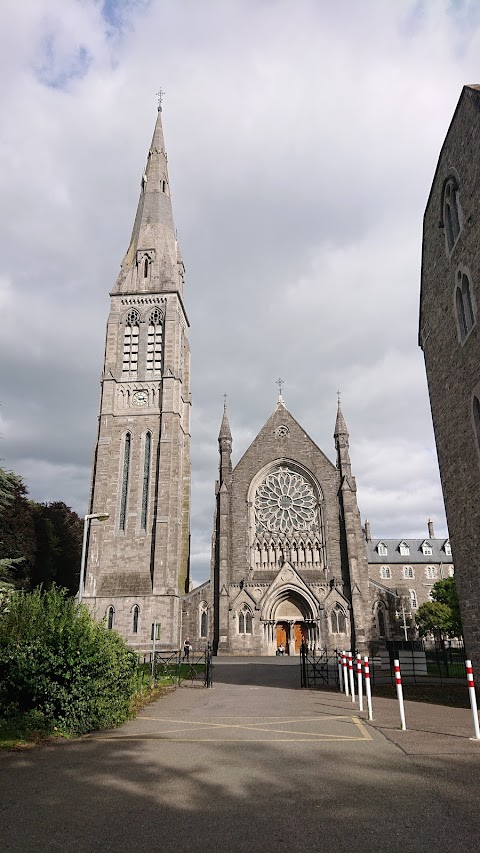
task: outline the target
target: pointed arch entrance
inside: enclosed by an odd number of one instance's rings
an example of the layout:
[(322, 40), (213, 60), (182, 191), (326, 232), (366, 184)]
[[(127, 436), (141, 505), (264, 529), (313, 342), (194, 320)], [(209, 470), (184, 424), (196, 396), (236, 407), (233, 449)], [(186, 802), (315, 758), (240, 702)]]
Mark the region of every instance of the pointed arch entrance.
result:
[(263, 619), (265, 652), (270, 655), (276, 654), (278, 649), (283, 648), (286, 655), (299, 655), (301, 643), (305, 643), (310, 647), (319, 644), (318, 610), (313, 601), (308, 601), (301, 591), (288, 587), (276, 590), (264, 611)]

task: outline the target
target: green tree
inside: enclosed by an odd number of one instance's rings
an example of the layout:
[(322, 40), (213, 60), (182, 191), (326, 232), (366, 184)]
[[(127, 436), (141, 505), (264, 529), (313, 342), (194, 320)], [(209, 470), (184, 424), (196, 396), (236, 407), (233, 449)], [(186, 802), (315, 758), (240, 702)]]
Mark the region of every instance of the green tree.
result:
[(47, 588), (54, 582), (58, 586), (65, 587), (73, 596), (78, 590), (83, 530), (83, 520), (63, 502), (32, 504), (35, 529), (36, 545), (34, 565), (30, 579), (32, 589), (40, 584)]
[(53, 585), (48, 591), (38, 588), (30, 593), (22, 590), (10, 592), (8, 603), (0, 618), (0, 718), (20, 723), (25, 729), (34, 728), (51, 731), (55, 728), (64, 733), (80, 733), (122, 722), (130, 715), (131, 700), (136, 691), (137, 656), (117, 633), (96, 622), (85, 605), (80, 605), (64, 591)]
[(415, 615), (415, 622), (420, 636), (424, 637), (439, 631), (442, 634), (447, 634), (449, 629), (451, 612), (447, 605), (438, 602), (430, 601), (420, 606)]
[(11, 471), (7, 471), (0, 467), (0, 512), (10, 505), (13, 500), (16, 488), (22, 484), (21, 478), (16, 475)]
[(431, 596), (433, 601), (446, 605), (450, 610), (450, 625), (448, 629), (449, 636), (462, 636), (463, 630), (461, 620), (460, 609), (456, 584), (454, 576), (436, 582), (432, 587)]
[(29, 585), (29, 575), (34, 561), (35, 549), (35, 535), (32, 511), (27, 496), (27, 489), (21, 478), (12, 473), (0, 468), (0, 570), (3, 581), (16, 587)]
[(432, 587), (431, 596), (432, 600), (422, 605), (416, 612), (415, 620), (420, 636), (425, 636), (431, 633), (439, 632), (443, 636), (453, 637), (462, 635), (462, 628), (457, 590), (454, 578), (448, 578), (437, 582)]

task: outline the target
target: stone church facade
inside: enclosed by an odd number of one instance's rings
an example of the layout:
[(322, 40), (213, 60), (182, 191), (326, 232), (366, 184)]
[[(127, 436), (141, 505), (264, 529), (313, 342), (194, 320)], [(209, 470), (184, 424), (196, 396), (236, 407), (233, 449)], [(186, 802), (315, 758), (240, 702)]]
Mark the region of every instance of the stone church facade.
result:
[(131, 239), (111, 295), (111, 306), (108, 318), (96, 448), (94, 456), (89, 514), (108, 514), (106, 521), (91, 520), (83, 598), (98, 619), (106, 619), (107, 625), (119, 631), (135, 649), (150, 647), (154, 630), (159, 642), (178, 648), (181, 637), (181, 597), (188, 588), (189, 552), (190, 461), (190, 356), (188, 340), (188, 320), (184, 304), (184, 283), (185, 269), (175, 234), (160, 105), (153, 136), (141, 182), (140, 196)]
[[(288, 654), (298, 654), (302, 642), (313, 648), (348, 647), (367, 652), (376, 644), (399, 634), (394, 612), (402, 602), (411, 610), (428, 598), (434, 555), (442, 578), (443, 552), (449, 561), (450, 542), (439, 543), (429, 528), (429, 541), (371, 541), (368, 523), (362, 528), (349, 452), (349, 435), (339, 401), (334, 432), (336, 464), (332, 463), (287, 410), (281, 395), (271, 416), (236, 466), (232, 467), (232, 435), (225, 410), (219, 434), (219, 478), (216, 486), (210, 581), (189, 593), (190, 457), (190, 358), (184, 292), (185, 269), (175, 233), (160, 106), (142, 180), (131, 240), (112, 291), (107, 328), (97, 438), (93, 464), (89, 515), (93, 517), (89, 527), (82, 597), (97, 618), (119, 632), (137, 651), (151, 650), (153, 637), (162, 648), (177, 649), (187, 634), (196, 648), (211, 642), (217, 654), (273, 655), (281, 644)], [(476, 282), (480, 273), (467, 228), (457, 265)], [(424, 346), (434, 312), (427, 278), (429, 253), (424, 245)], [(461, 342), (464, 358), (475, 344), (475, 321)], [(450, 516), (458, 526), (456, 497), (450, 500)], [(472, 414), (474, 431), (480, 423), (480, 403), (477, 421), (474, 395)], [(418, 553), (400, 567), (408, 546)], [(464, 367), (466, 382), (471, 384), (474, 371)], [(472, 292), (472, 313), (476, 317), (477, 294)], [(475, 453), (480, 446), (480, 426), (476, 434)], [(476, 529), (468, 527), (472, 542), (476, 542)], [(462, 493), (458, 508), (466, 505), (467, 496)], [(446, 341), (446, 331), (435, 343)]]
[(478, 153), (480, 149), (480, 85), (467, 85), (463, 89), (441, 150), (424, 216), (419, 334), (419, 340), (424, 356), (440, 473), (456, 574), (467, 655), (472, 658), (478, 676), (480, 672), (480, 334), (477, 321), (480, 302), (480, 234), (477, 218), (480, 214), (480, 173), (478, 165)]
[(218, 439), (220, 456), (212, 545), (211, 580), (184, 598), (184, 632), (200, 645), (206, 630), (217, 654), (272, 655), (281, 644), (289, 654), (298, 654), (302, 641), (312, 648), (343, 646), (366, 650), (371, 640), (371, 599), (364, 539), (356, 497), (356, 485), (351, 469), (348, 432), (339, 402), (335, 428), (336, 466), (330, 461), (288, 411), (280, 397), (274, 412), (237, 465), (232, 469), (232, 436), (225, 410)]

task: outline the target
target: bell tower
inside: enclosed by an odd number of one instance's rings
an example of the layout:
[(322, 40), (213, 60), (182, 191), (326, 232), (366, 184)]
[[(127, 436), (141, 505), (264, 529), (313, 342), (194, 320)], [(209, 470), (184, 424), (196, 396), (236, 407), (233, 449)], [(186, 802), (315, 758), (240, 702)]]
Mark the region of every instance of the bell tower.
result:
[(111, 295), (111, 306), (107, 324), (97, 441), (94, 457), (89, 514), (109, 514), (104, 522), (92, 519), (89, 535), (83, 598), (99, 620), (106, 617), (108, 625), (122, 634), (133, 647), (149, 648), (155, 622), (157, 638), (163, 647), (179, 647), (181, 627), (181, 595), (189, 588), (190, 451), (190, 354), (188, 340), (189, 325), (184, 303), (184, 266), (174, 228), (160, 101), (152, 140), (141, 180), (140, 195), (130, 242)]

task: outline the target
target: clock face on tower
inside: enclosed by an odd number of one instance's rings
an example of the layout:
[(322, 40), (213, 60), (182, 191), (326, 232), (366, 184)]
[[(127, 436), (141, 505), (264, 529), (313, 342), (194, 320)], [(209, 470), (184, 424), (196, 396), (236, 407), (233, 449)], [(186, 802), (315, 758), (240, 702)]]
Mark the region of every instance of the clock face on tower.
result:
[(139, 407), (147, 405), (148, 400), (148, 396), (147, 391), (143, 390), (139, 390), (134, 392), (132, 399), (132, 404)]

